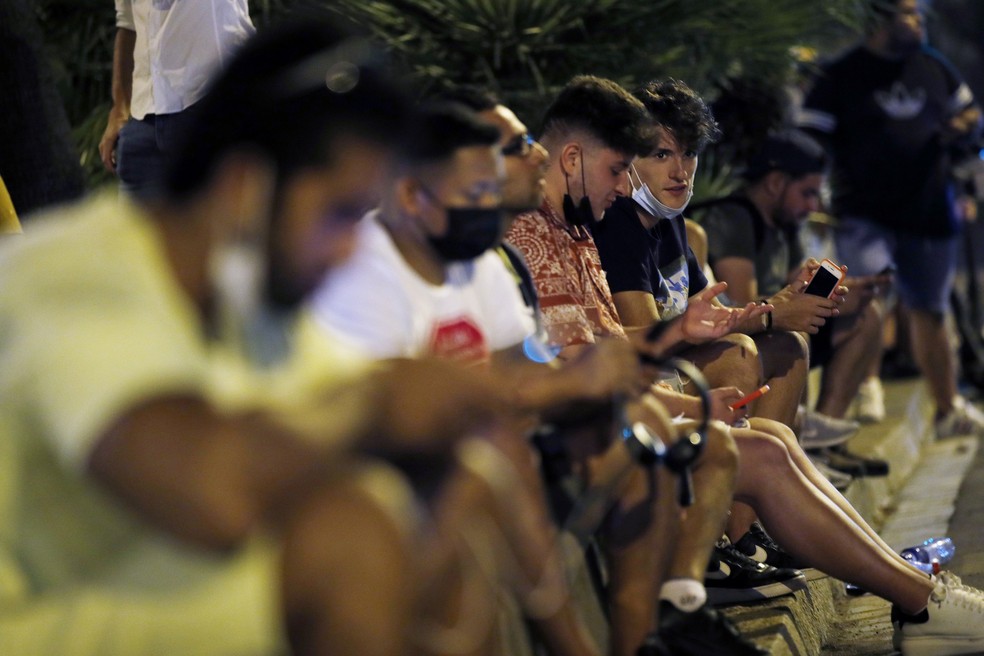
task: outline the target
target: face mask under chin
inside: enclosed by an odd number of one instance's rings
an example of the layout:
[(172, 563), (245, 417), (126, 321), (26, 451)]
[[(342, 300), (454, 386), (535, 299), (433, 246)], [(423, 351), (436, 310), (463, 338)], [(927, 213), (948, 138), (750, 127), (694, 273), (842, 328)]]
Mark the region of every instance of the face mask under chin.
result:
[(687, 198), (680, 208), (672, 208), (661, 202), (652, 192), (646, 183), (642, 181), (637, 171), (632, 166), (631, 171), (635, 176), (635, 181), (630, 174), (630, 182), (633, 188), (632, 193), (632, 198), (642, 209), (658, 219), (670, 218), (683, 214), (693, 195), (692, 186), (688, 188)]
[(570, 193), (570, 185), (569, 178), (565, 175), (565, 179), (567, 190), (562, 199), (562, 209), (564, 217), (568, 224), (577, 227), (589, 225), (595, 220), (594, 214), (590, 199), (587, 194), (583, 157), (580, 157), (582, 185), (582, 196), (580, 201), (576, 205)]

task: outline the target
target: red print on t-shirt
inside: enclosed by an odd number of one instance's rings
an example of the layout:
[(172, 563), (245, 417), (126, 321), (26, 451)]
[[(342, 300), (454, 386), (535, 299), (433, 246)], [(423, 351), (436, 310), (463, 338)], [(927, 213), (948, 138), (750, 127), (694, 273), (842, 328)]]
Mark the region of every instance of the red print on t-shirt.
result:
[(432, 331), (430, 342), (430, 353), (438, 357), (464, 362), (481, 362), (487, 360), (489, 356), (488, 349), (484, 336), (475, 323), (469, 317), (459, 317), (451, 320), (438, 323)]

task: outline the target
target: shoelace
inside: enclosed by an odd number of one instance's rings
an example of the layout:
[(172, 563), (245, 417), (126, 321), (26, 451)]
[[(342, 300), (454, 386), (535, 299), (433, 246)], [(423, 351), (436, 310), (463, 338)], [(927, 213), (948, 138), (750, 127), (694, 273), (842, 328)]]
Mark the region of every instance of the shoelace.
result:
[(936, 580), (939, 584), (930, 595), (930, 600), (940, 606), (948, 599), (954, 604), (975, 611), (980, 614), (984, 614), (984, 592), (971, 586), (964, 584), (958, 576), (947, 570), (937, 575)]
[(765, 531), (759, 524), (753, 523), (751, 526), (750, 531), (756, 543), (768, 550), (772, 550), (777, 552), (784, 553), (782, 549)]

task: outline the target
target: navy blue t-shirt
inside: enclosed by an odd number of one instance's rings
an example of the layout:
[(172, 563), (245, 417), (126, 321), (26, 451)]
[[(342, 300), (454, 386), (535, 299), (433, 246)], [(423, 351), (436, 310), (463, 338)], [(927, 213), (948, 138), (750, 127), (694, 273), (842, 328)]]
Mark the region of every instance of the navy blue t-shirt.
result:
[(651, 229), (645, 229), (636, 213), (637, 204), (628, 197), (619, 197), (605, 213), (604, 219), (592, 226), (592, 235), (596, 243), (611, 292), (640, 291), (652, 293), (659, 309), (661, 319), (666, 320), (682, 314), (686, 307), (688, 298), (704, 289), (708, 282), (687, 241), (684, 217), (679, 215), (671, 219), (662, 219)]
[(924, 236), (945, 236), (955, 232), (957, 225), (952, 209), (952, 191), (949, 179), (950, 158), (940, 135), (948, 120), (973, 102), (973, 95), (950, 64), (936, 51), (925, 46), (913, 55), (900, 59), (886, 59), (859, 45), (822, 68), (797, 120), (801, 127), (826, 135), (833, 149), (835, 164), (832, 179), (834, 213), (840, 216), (863, 217), (898, 230)]

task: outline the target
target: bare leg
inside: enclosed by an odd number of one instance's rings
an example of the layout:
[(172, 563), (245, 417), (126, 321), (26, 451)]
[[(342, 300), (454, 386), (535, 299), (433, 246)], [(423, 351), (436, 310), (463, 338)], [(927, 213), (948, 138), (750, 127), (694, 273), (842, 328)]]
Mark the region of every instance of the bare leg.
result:
[(711, 388), (733, 386), (747, 393), (759, 387), (763, 380), (762, 365), (755, 341), (747, 335), (733, 333), (710, 343), (691, 347), (681, 354), (684, 358), (692, 362), (701, 370)]
[(693, 481), (695, 496), (694, 504), (686, 510), (668, 576), (672, 578), (687, 578), (703, 581), (714, 544), (723, 533), (728, 510), (731, 504), (735, 481), (737, 450), (727, 428), (719, 422), (712, 422), (709, 427), (706, 447), (693, 471)]
[(755, 335), (754, 339), (761, 357), (765, 381), (770, 385), (771, 391), (757, 402), (752, 412), (753, 416), (773, 419), (788, 425), (793, 425), (799, 403), (805, 389), (809, 367), (809, 349), (807, 341), (800, 334), (784, 331)]
[(945, 327), (944, 316), (939, 314), (922, 310), (910, 309), (911, 345), (912, 352), (920, 371), (925, 378), (937, 407), (938, 415), (944, 414), (953, 408), (953, 401), (957, 394), (955, 353), (951, 349)]
[(824, 365), (822, 383), (817, 405), (818, 411), (829, 416), (843, 418), (857, 393), (858, 388), (870, 369), (871, 363), (879, 358), (881, 339), (881, 316), (875, 303), (870, 303), (854, 316), (836, 319), (832, 346), (834, 350), (831, 359)]
[(838, 578), (855, 583), (868, 590), (899, 605), (904, 612), (915, 613), (924, 609), (934, 583), (896, 555), (881, 548), (834, 502), (818, 490), (793, 462), (789, 451), (780, 439), (754, 430), (737, 430), (735, 435), (741, 454), (736, 497), (754, 507), (769, 532), (783, 548), (802, 560)]
[(409, 536), (402, 532), (396, 521), (352, 478), (313, 492), (284, 527), (282, 597), (292, 651), (297, 654), (362, 654), (374, 656), (397, 656), (409, 652), (408, 633), (412, 621), (416, 578)]

